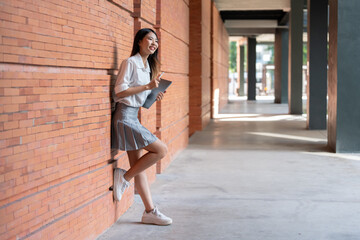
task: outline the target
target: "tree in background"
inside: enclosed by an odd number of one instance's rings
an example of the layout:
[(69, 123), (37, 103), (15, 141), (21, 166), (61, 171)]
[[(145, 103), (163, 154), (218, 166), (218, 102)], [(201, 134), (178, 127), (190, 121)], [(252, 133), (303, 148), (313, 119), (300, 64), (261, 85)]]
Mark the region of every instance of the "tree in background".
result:
[(229, 53), (230, 51), (229, 58), (229, 70), (233, 73), (235, 73), (237, 71), (237, 67), (236, 60), (237, 54), (236, 43), (235, 41), (231, 41), (229, 47)]
[(304, 43), (303, 46), (303, 65), (307, 65), (307, 43)]
[(274, 48), (274, 44), (265, 44), (266, 46), (265, 50), (269, 52), (270, 52), (271, 55), (270, 60), (270, 61), (265, 64), (274, 64), (275, 59)]

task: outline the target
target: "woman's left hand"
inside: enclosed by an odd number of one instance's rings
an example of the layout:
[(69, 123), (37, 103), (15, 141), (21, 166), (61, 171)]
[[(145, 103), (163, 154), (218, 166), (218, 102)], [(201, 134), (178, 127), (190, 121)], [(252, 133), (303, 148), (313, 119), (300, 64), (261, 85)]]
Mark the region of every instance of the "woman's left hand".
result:
[(163, 96), (164, 98), (164, 93), (163, 92), (159, 92), (156, 99), (158, 101), (162, 100)]

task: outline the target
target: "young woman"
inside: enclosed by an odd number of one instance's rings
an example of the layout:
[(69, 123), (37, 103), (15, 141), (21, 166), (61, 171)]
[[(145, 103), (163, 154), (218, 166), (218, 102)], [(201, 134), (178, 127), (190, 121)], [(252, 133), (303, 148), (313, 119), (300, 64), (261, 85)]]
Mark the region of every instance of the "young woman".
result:
[[(138, 31), (134, 39), (131, 57), (123, 61), (120, 67), (115, 86), (114, 100), (116, 103), (116, 109), (113, 115), (112, 124), (112, 148), (120, 149), (127, 152), (131, 168), (127, 171), (119, 168), (114, 169), (114, 198), (119, 202), (124, 192), (130, 185), (129, 181), (135, 177), (135, 186), (143, 202), (145, 209), (142, 219), (142, 222), (147, 224), (168, 225), (172, 223), (172, 219), (161, 213), (153, 203), (145, 170), (165, 156), (167, 152), (167, 146), (142, 125), (140, 123), (137, 117), (139, 108), (143, 105), (151, 89), (158, 87), (160, 63), (157, 57), (158, 53), (158, 39), (156, 33), (151, 29), (145, 28)], [(157, 97), (158, 102), (164, 97), (161, 91)], [(144, 149), (148, 152), (142, 156), (142, 149)]]

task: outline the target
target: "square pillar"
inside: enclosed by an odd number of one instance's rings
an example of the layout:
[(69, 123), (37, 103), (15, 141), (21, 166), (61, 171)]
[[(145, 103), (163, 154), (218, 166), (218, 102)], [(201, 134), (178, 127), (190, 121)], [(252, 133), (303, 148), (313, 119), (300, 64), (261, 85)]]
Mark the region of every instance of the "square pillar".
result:
[(281, 59), (282, 61), (281, 56), (281, 30), (276, 28), (275, 37), (274, 51), (275, 59), (274, 61), (275, 69), (274, 73), (275, 77), (274, 91), (275, 99), (275, 103), (281, 103)]
[(327, 90), (327, 36), (328, 14), (328, 0), (308, 0), (307, 4), (308, 10), (308, 41), (307, 46), (308, 70), (307, 93), (307, 129), (326, 129), (327, 99), (326, 100)]
[(288, 101), (288, 44), (288, 29), (276, 29), (275, 36), (275, 88), (275, 103), (287, 103)]
[(281, 103), (288, 103), (288, 66), (289, 60), (288, 62), (289, 50), (289, 33), (288, 29), (282, 29), (281, 32)]
[(289, 59), (288, 82), (288, 91), (289, 113), (292, 114), (302, 114), (302, 73), (303, 51), (303, 42), (302, 38), (303, 34), (303, 10), (304, 2), (297, 0), (291, 0), (291, 9), (289, 21)]
[(211, 6), (210, 2), (202, 1), (190, 1), (189, 4), (190, 17), (189, 34), (189, 87), (192, 91), (189, 91), (189, 134), (190, 136), (197, 131), (200, 131), (209, 123), (211, 115), (211, 80), (210, 75), (211, 67), (211, 51), (210, 46), (211, 36), (210, 32), (211, 28), (211, 19), (210, 14)]
[(247, 63), (248, 71), (248, 96), (248, 100), (256, 100), (256, 38), (252, 37), (249, 37), (248, 40), (248, 59)]
[(245, 95), (244, 88), (245, 81), (244, 76), (244, 66), (245, 68), (244, 60), (245, 62), (244, 53), (244, 45), (239, 45), (239, 57), (238, 74), (239, 83), (238, 94), (239, 96), (243, 96)]
[(360, 80), (359, 82), (360, 70), (359, 66), (360, 58), (360, 49), (358, 45), (360, 41), (360, 33), (359, 29), (360, 17), (360, 1), (356, 0), (329, 0), (330, 9), (329, 28), (329, 69), (328, 92), (329, 97), (328, 110), (328, 145), (336, 152), (360, 152), (360, 93)]

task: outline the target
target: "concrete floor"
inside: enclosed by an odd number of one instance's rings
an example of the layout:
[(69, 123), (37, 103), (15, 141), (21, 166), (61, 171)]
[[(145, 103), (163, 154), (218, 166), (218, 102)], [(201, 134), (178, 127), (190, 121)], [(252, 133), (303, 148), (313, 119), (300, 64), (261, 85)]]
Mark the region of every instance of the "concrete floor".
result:
[(97, 240), (142, 239), (190, 240), (201, 239), (207, 240), (230, 239), (259, 240), (273, 239), (280, 240), (306, 239), (311, 240), (360, 240), (360, 155), (334, 154), (326, 151), (326, 131), (310, 131), (305, 129), (306, 121), (304, 117), (287, 115), (287, 105), (272, 104), (272, 100), (260, 100), (253, 102), (235, 100), (228, 104), (224, 111), (203, 130), (193, 135), (187, 149), (181, 152), (164, 173), (157, 176), (157, 181), (151, 186), (154, 200), (162, 212), (173, 218), (173, 225), (164, 227), (140, 224), (143, 207), (140, 198), (136, 195), (134, 205), (110, 228), (101, 235)]

